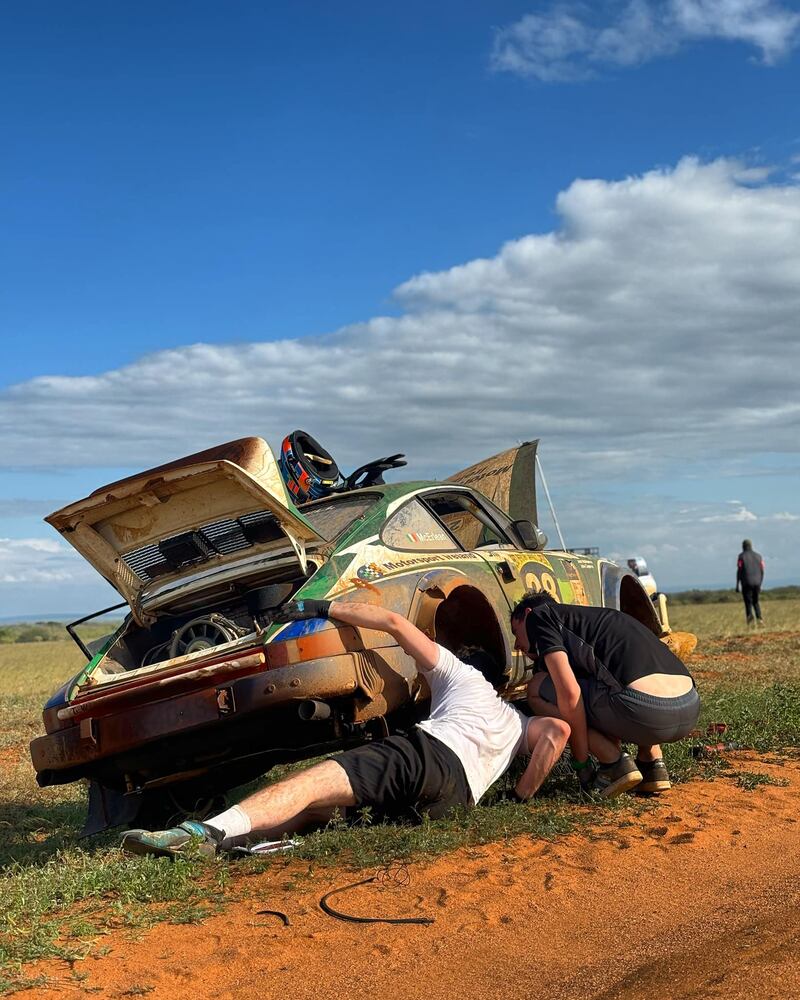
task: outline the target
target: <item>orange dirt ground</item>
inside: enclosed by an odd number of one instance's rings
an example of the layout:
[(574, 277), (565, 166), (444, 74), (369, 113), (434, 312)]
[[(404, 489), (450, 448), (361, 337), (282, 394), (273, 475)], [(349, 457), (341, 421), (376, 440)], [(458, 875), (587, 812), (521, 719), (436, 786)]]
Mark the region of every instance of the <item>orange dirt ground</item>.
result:
[[(258, 902), (239, 903), (201, 925), (158, 925), (136, 941), (121, 931), (102, 939), (110, 953), (75, 964), (87, 977), (78, 984), (62, 963), (46, 962), (25, 971), (54, 977), (50, 988), (21, 994), (31, 1000), (63, 994), (113, 997), (144, 995), (161, 1000), (246, 1000), (346, 998), (451, 998), (597, 1000), (687, 1000), (800, 997), (800, 822), (797, 815), (800, 760), (763, 762), (749, 753), (732, 756), (734, 764), (789, 780), (789, 787), (762, 786), (746, 792), (727, 779), (678, 786), (651, 811), (633, 819), (605, 814), (602, 826), (549, 843), (521, 837), (506, 843), (465, 850), (410, 868), (411, 882), (405, 887), (364, 886), (336, 897), (331, 904), (351, 914), (436, 917), (432, 926), (357, 925), (338, 921), (322, 913), (316, 902), (328, 890), (366, 876), (324, 868), (290, 892), (282, 888), (291, 870), (275, 870), (258, 876)], [(286, 911), (291, 927), (255, 911), (266, 908)]]

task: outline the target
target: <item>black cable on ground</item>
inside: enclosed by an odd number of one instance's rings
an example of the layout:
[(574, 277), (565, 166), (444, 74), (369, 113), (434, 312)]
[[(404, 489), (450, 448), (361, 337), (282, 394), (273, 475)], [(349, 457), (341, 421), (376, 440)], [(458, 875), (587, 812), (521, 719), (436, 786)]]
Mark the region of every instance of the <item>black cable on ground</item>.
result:
[(349, 922), (362, 923), (371, 923), (378, 922), (394, 924), (415, 924), (428, 925), (434, 923), (434, 918), (424, 917), (405, 917), (401, 918), (379, 917), (365, 917), (346, 914), (331, 907), (327, 901), (334, 895), (357, 887), (378, 881), (379, 876), (375, 876), (332, 890), (322, 897), (319, 903), (322, 910), (329, 915), (337, 919)]
[(257, 911), (256, 915), (270, 915), (278, 917), (283, 922), (284, 926), (290, 926), (290, 921), (288, 916), (281, 911), (266, 909), (265, 910)]

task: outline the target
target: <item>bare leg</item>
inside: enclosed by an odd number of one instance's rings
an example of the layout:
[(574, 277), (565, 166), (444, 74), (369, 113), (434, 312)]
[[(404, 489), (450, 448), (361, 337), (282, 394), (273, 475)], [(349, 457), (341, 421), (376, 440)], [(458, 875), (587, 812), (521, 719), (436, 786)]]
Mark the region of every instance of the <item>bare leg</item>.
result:
[[(589, 750), (601, 763), (613, 763), (619, 759), (621, 751), (620, 741), (587, 727)], [(543, 674), (534, 677), (529, 684), (527, 697), (528, 703), (536, 716), (561, 719), (557, 706), (541, 698), (538, 693), (539, 687), (547, 675)]]
[(526, 738), (528, 749), (531, 754), (529, 764), (517, 784), (515, 791), (522, 798), (528, 798), (536, 792), (563, 752), (570, 734), (570, 728), (568, 724), (557, 718), (536, 718), (528, 721)]
[(655, 744), (648, 746), (638, 746), (637, 759), (643, 762), (649, 762), (662, 757), (662, 751), (660, 745)]
[(304, 810), (287, 822), (270, 828), (260, 828), (247, 834), (233, 838), (226, 839), (223, 845), (226, 848), (243, 845), (253, 842), (255, 838), (262, 840), (279, 840), (285, 835), (290, 835), (305, 830), (310, 827), (321, 827), (327, 824), (339, 812), (345, 811), (336, 807), (327, 808), (311, 808)]
[(252, 832), (278, 837), (284, 833), (295, 832), (309, 822), (330, 818), (336, 808), (356, 805), (356, 800), (345, 769), (333, 760), (327, 760), (290, 777), (262, 789), (240, 802), (239, 807), (249, 816)]

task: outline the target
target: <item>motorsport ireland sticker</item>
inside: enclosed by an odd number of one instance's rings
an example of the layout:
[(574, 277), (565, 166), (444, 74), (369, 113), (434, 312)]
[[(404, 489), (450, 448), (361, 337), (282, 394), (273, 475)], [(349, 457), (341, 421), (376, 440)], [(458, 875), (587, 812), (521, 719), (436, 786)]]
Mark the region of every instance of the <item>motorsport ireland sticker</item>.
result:
[(357, 571), (356, 575), (358, 579), (367, 582), (371, 582), (384, 576), (384, 570), (379, 566), (374, 563), (370, 563), (360, 567)]

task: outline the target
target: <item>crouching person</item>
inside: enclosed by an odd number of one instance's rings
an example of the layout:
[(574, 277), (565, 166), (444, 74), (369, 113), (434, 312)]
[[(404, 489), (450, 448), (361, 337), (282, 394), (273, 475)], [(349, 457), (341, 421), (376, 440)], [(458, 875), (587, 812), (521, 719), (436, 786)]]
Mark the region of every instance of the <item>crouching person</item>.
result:
[(431, 690), (431, 717), (417, 725), (409, 736), (393, 736), (349, 750), (267, 787), (206, 822), (188, 821), (165, 831), (129, 830), (123, 837), (122, 848), (131, 853), (176, 856), (191, 844), (197, 844), (202, 854), (213, 855), (223, 842), (253, 834), (275, 839), (331, 817), (336, 809), (370, 807), (375, 819), (439, 818), (455, 807), (472, 807), (505, 771), (516, 755), (530, 754), (530, 760), (513, 793), (520, 801), (534, 795), (563, 751), (569, 736), (569, 724), (557, 718), (528, 718), (503, 700), (470, 660), (486, 668), (487, 653), (480, 651), (462, 660), (434, 642), (401, 615), (367, 604), (308, 600), (287, 606), (279, 619), (285, 621), (324, 617), (355, 626), (389, 632), (425, 675)]
[[(632, 617), (613, 609), (559, 604), (545, 593), (523, 599), (512, 612), (511, 623), (517, 649), (527, 654), (540, 669), (527, 688), (529, 704), (538, 716), (558, 716), (570, 724), (573, 765), (583, 788), (609, 798), (631, 789), (658, 794), (672, 787), (659, 745), (683, 739), (696, 726), (701, 702), (687, 667), (648, 629)], [(620, 750), (622, 742), (638, 745), (636, 761)], [(592, 753), (600, 763), (596, 770), (588, 753)]]

